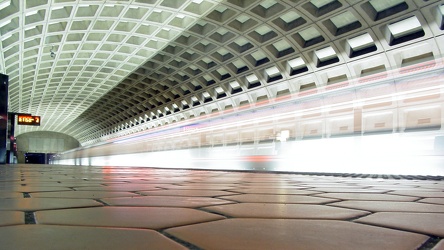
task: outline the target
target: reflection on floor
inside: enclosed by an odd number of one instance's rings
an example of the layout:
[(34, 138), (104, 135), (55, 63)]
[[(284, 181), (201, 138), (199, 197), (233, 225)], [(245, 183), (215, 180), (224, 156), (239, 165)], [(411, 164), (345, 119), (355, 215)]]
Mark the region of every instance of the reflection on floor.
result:
[(0, 167), (0, 243), (2, 249), (418, 249), (444, 249), (444, 202), (444, 180), (418, 180), (350, 177), (265, 173), (209, 171), (116, 167), (87, 167), (44, 165), (7, 165)]

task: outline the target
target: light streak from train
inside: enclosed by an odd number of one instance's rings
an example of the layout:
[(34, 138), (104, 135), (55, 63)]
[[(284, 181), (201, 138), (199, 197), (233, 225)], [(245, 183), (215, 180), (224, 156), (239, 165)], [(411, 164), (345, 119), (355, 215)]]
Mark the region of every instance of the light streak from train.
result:
[[(432, 93), (441, 93), (442, 86), (432, 86), (419, 89), (400, 92), (391, 94), (339, 103), (334, 105), (327, 105), (319, 107), (301, 110), (292, 111), (284, 113), (279, 107), (274, 107), (252, 113), (231, 117), (214, 121), (211, 120), (201, 124), (198, 123), (182, 126), (178, 128), (170, 128), (153, 132), (149, 132), (146, 134), (128, 138), (122, 140), (114, 141), (114, 143), (122, 143), (141, 140), (148, 141), (170, 138), (172, 136), (195, 133), (202, 133), (217, 129), (230, 129), (243, 126), (250, 125), (257, 123), (266, 122), (297, 116), (301, 116), (315, 114), (321, 112), (333, 112), (339, 110), (344, 109), (344, 106), (354, 106), (352, 107), (362, 106), (362, 103), (367, 103), (378, 104), (386, 102), (386, 99), (390, 99), (393, 101), (402, 101), (406, 99), (406, 95), (409, 98), (420, 98), (432, 95), (428, 92), (424, 94), (417, 94), (429, 91), (435, 91)], [(428, 109), (439, 106), (438, 105), (418, 108), (410, 108), (411, 111)], [(348, 119), (348, 117), (342, 117), (338, 118), (333, 118), (330, 120), (339, 120)], [(286, 106), (284, 106), (286, 111), (290, 109)], [(384, 101), (376, 101), (381, 99)]]
[(383, 75), (391, 75), (397, 79), (377, 77), (356, 80), (347, 84), (340, 83), (337, 88), (327, 86), (309, 94), (294, 94), (295, 99), (289, 98), (281, 98), (264, 103), (222, 112), (166, 125), (123, 137), (109, 140), (103, 144), (87, 148), (81, 148), (66, 152), (56, 162), (60, 164), (137, 166), (222, 169), (231, 170), (235, 169), (308, 172), (343, 172), (393, 174), (419, 174), (444, 175), (444, 95), (443, 66), (418, 68), (427, 71), (411, 70), (402, 70), (402, 75), (387, 71)]

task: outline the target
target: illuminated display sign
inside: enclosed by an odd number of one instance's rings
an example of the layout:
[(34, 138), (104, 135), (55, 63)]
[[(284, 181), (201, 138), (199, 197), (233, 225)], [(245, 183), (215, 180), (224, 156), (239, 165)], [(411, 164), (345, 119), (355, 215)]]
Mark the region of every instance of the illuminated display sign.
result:
[(18, 115), (18, 120), (17, 124), (20, 125), (25, 125), (40, 126), (40, 122), (41, 120), (40, 116), (24, 115)]

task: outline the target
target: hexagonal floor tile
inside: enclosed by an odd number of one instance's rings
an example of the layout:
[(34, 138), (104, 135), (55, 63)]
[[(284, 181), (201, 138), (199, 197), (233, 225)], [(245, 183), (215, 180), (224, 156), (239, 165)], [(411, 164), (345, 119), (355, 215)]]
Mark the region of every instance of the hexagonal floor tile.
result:
[(355, 220), (355, 221), (378, 226), (388, 227), (396, 229), (406, 230), (435, 236), (444, 237), (444, 213), (417, 213), (395, 212), (380, 212)]
[(306, 195), (319, 194), (320, 192), (315, 191), (299, 190), (301, 189), (291, 188), (238, 188), (234, 189), (227, 190), (230, 191), (241, 193), (262, 194), (267, 194), (296, 195)]
[(134, 191), (142, 191), (159, 190), (158, 186), (150, 184), (136, 184), (126, 183), (124, 184), (113, 184), (105, 186), (95, 187), (80, 187), (76, 188), (76, 190), (81, 191), (101, 191), (116, 192), (120, 192), (127, 191), (125, 192)]
[(14, 226), (0, 227), (0, 241), (3, 249), (117, 249), (186, 249), (186, 248), (155, 231), (143, 229), (125, 229), (105, 228), (83, 227), (63, 226), (41, 225), (22, 225)]
[(208, 207), (203, 209), (232, 217), (255, 218), (288, 218), (311, 219), (348, 219), (365, 215), (369, 212), (349, 209), (345, 209), (320, 205), (294, 204), (282, 204), (260, 203), (241, 203), (237, 204), (232, 204)]
[(179, 190), (183, 190), (183, 189), (187, 190), (191, 190), (195, 189), (200, 190), (223, 190), (232, 189), (236, 186), (235, 185), (231, 185), (225, 184), (227, 185), (217, 184), (192, 184), (184, 185), (186, 184), (182, 184), (180, 185), (172, 185), (168, 187), (167, 188), (167, 189), (174, 190), (178, 189)]
[(322, 197), (339, 199), (344, 200), (362, 200), (381, 201), (414, 201), (419, 199), (417, 197), (413, 197), (396, 195), (383, 194), (361, 193), (326, 193), (324, 194), (319, 194), (314, 196)]
[(71, 208), (80, 207), (87, 207), (102, 206), (102, 204), (97, 202), (93, 200), (85, 199), (70, 199), (48, 198), (21, 198), (19, 199), (0, 199), (0, 210), (8, 210), (29, 211), (33, 211), (53, 209)]
[(30, 193), (35, 192), (45, 192), (62, 191), (69, 191), (73, 190), (67, 187), (55, 187), (37, 186), (19, 186), (15, 188), (11, 191), (18, 192), (26, 192)]
[(0, 192), (0, 199), (5, 198), (24, 198), (23, 193), (17, 192), (9, 192), (3, 191), (5, 192)]
[(13, 211), (0, 211), (0, 226), (10, 225), (14, 225), (23, 224), (25, 223), (24, 217), (24, 213), (23, 212)]
[(444, 250), (444, 240), (440, 240), (442, 241), (438, 242), (438, 244), (436, 244), (436, 246), (431, 250)]
[(444, 198), (425, 198), (420, 200), (417, 202), (426, 203), (437, 204), (444, 205)]
[(38, 223), (43, 224), (69, 225), (90, 226), (118, 227), (133, 228), (140, 228), (159, 229), (222, 219), (226, 217), (197, 210), (186, 208), (154, 207), (101, 207), (97, 208), (87, 208), (41, 211), (35, 213)]
[(317, 197), (298, 195), (287, 195), (265, 194), (239, 194), (241, 195), (223, 196), (224, 199), (247, 203), (268, 203), (299, 204), (323, 204), (340, 200), (333, 199)]
[(393, 194), (401, 195), (418, 197), (423, 198), (444, 198), (444, 192), (440, 191), (415, 191), (411, 190), (409, 191), (404, 190), (400, 191), (393, 191), (388, 193)]
[(384, 201), (380, 201), (376, 202), (372, 201), (344, 201), (342, 202), (334, 203), (328, 205), (339, 207), (349, 208), (353, 209), (357, 209), (374, 212), (437, 212), (444, 213), (444, 206), (442, 205), (431, 204), (412, 202), (404, 202)]
[(176, 189), (174, 190), (163, 190), (149, 191), (145, 191), (137, 192), (143, 195), (152, 196), (180, 196), (207, 197), (213, 197), (225, 195), (232, 195), (237, 193), (215, 190), (195, 190), (197, 189), (190, 190), (186, 190)]
[(31, 197), (36, 198), (75, 198), (98, 199), (103, 198), (120, 197), (136, 197), (141, 195), (129, 192), (118, 192), (96, 191), (65, 191), (63, 192), (49, 192), (33, 193), (32, 192)]
[(195, 208), (199, 207), (217, 205), (233, 203), (229, 201), (213, 198), (205, 197), (191, 197), (169, 196), (146, 196), (142, 197), (135, 197), (131, 198), (127, 197), (121, 198), (116, 198), (102, 199), (102, 201), (110, 205), (117, 206), (134, 206), (157, 207), (182, 207)]
[(334, 193), (385, 193), (391, 190), (373, 189), (367, 189), (354, 187), (344, 188), (340, 188), (332, 187), (330, 188), (313, 188), (308, 190), (313, 191), (323, 192)]
[(342, 221), (320, 220), (269, 219), (228, 219), (224, 220), (180, 227), (166, 230), (167, 233), (204, 249), (314, 249), (416, 249), (429, 238), (423, 235), (418, 234)]

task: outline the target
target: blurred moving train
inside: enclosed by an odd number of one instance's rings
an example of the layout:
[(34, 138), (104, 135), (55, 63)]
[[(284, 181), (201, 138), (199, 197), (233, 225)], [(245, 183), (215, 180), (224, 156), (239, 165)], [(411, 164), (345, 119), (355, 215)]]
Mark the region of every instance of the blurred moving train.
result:
[(66, 152), (55, 157), (52, 162), (56, 164), (81, 165), (98, 165), (139, 166), (173, 168), (305, 172), (435, 175), (444, 175), (444, 69), (442, 60), (436, 60), (395, 70), (388, 71), (349, 81), (296, 93), (276, 99), (223, 111), (154, 128), (134, 134), (109, 140), (100, 144), (80, 148)]

